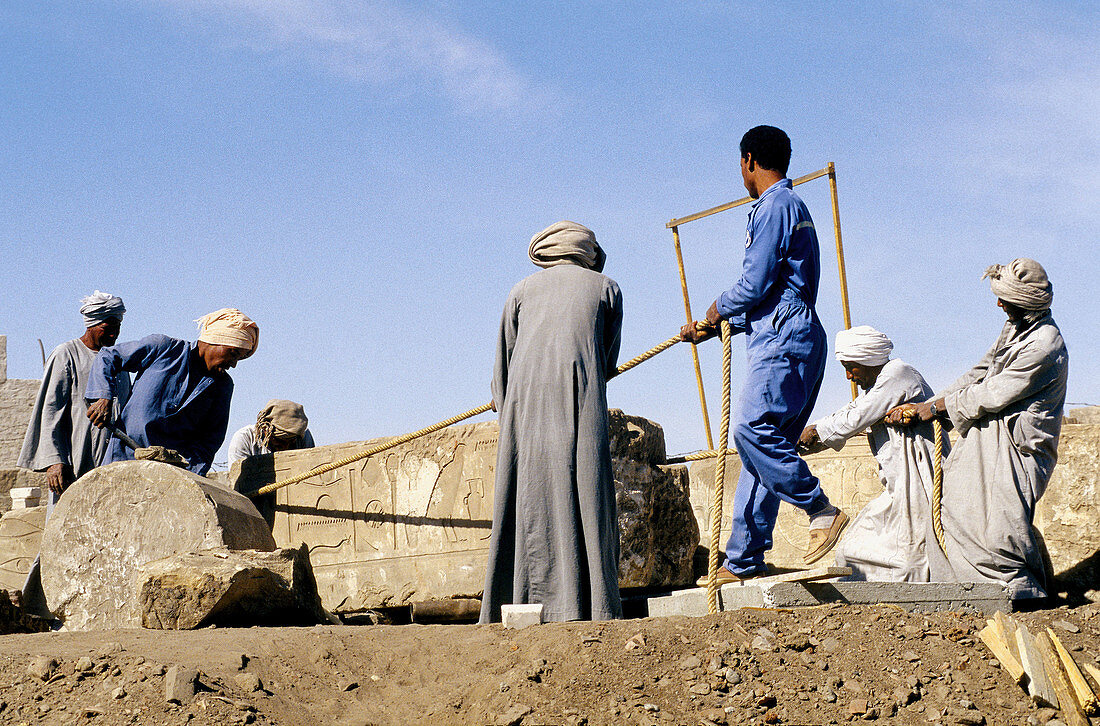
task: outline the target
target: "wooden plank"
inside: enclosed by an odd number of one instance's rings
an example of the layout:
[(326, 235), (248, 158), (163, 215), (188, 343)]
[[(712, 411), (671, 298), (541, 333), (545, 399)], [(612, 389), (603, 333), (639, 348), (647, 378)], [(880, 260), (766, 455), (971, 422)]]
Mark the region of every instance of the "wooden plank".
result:
[(1046, 668), (1046, 673), (1059, 700), (1061, 713), (1066, 726), (1090, 726), (1088, 719), (1074, 697), (1067, 677), (1062, 667), (1060, 659), (1055, 649), (1046, 633), (1040, 632), (1035, 638), (1036, 645)]
[(999, 633), (1002, 639), (1006, 644), (1010, 653), (1018, 663), (1021, 661), (1016, 635), (1017, 625), (1013, 619), (1001, 611), (997, 611), (994, 615), (994, 618), (997, 623), (999, 629)]
[(789, 582), (804, 582), (851, 575), (853, 570), (849, 567), (830, 566), (805, 570), (798, 570), (787, 573), (769, 576), (748, 579), (738, 583), (728, 583), (722, 586), (766, 586), (771, 584)]
[(1005, 671), (1009, 673), (1018, 684), (1024, 681), (1026, 674), (1021, 664), (1009, 651), (1007, 645), (998, 632), (995, 621), (990, 620), (988, 625), (979, 632), (979, 636), (998, 660)]
[(1016, 636), (1021, 663), (1028, 677), (1028, 692), (1034, 702), (1058, 708), (1059, 704), (1058, 698), (1048, 677), (1044, 666), (1042, 657), (1037, 647), (1035, 639), (1022, 623), (1016, 630)]
[(1075, 700), (1084, 714), (1089, 715), (1097, 713), (1098, 705), (1097, 699), (1077, 664), (1052, 629), (1048, 627), (1046, 631), (1063, 666)]
[(1091, 663), (1085, 662), (1084, 667), (1097, 685), (1100, 689), (1100, 669)]

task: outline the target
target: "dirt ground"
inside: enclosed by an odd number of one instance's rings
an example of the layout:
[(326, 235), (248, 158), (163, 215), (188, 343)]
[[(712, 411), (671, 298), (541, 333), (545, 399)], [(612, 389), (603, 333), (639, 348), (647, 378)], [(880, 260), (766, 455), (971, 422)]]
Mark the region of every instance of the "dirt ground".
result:
[[(967, 613), (908, 614), (893, 606), (828, 606), (796, 610), (746, 610), (698, 618), (649, 618), (600, 623), (549, 624), (518, 631), (495, 625), (331, 625), (301, 628), (208, 629), (188, 632), (139, 630), (81, 633), (44, 633), (0, 636), (0, 724), (301, 724), (645, 724), (832, 724), (863, 720), (897, 724), (1058, 724), (1054, 710), (1035, 708), (975, 635), (985, 618)], [(1080, 662), (1100, 659), (1100, 604), (1087, 604), (1015, 615), (1033, 631), (1050, 625)], [(198, 670), (197, 693), (174, 691), (174, 679), (189, 669)]]

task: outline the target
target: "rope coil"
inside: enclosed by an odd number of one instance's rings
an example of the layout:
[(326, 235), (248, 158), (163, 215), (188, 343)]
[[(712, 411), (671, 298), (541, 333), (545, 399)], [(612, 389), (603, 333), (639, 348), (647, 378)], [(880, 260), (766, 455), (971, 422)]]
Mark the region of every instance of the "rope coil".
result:
[[(492, 409), (493, 404), (490, 402), (419, 430), (395, 438), (385, 443), (370, 448), (364, 451), (315, 468), (307, 472), (262, 487), (254, 491), (244, 493), (245, 496), (254, 497), (265, 495), (287, 486), (347, 465), (437, 431)], [(678, 334), (618, 366), (613, 377), (620, 375), (681, 341)]]

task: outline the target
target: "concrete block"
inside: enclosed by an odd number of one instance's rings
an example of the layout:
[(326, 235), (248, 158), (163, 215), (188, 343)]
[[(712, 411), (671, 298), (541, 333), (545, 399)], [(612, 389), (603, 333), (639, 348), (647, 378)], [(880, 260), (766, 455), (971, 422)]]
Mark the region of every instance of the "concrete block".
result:
[(133, 580), (140, 568), (152, 561), (181, 553), (220, 548), (271, 551), (276, 545), (264, 520), (249, 499), (188, 471), (164, 463), (145, 461), (127, 461), (96, 468), (76, 481), (60, 499), (46, 525), (41, 542), (42, 582), (48, 604), (69, 630), (84, 630), (140, 627), (141, 621)]
[(502, 623), (505, 628), (520, 629), (541, 623), (543, 604), (507, 604), (502, 606)]
[[(320, 594), (327, 610), (346, 613), (433, 600), (479, 597), (484, 584), (492, 520), (494, 477), (498, 431), (496, 421), (454, 426), (277, 491), (273, 532), (280, 548), (308, 544)], [(663, 430), (655, 423), (611, 409), (609, 427), (620, 531), (619, 587), (669, 588), (690, 583), (699, 530), (690, 508), (686, 467), (664, 467)], [(359, 452), (387, 440), (377, 439), (249, 458), (232, 466), (228, 484), (238, 491), (250, 491)]]

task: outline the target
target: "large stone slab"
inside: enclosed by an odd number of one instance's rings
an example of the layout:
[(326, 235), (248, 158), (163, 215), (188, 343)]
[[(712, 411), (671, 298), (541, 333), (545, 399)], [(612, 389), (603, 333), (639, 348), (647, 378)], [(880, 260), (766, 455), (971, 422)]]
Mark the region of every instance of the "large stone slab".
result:
[(153, 629), (194, 629), (211, 625), (244, 627), (260, 625), (277, 626), (298, 626), (329, 622), (318, 595), (307, 549), (304, 545), (297, 549), (282, 549), (269, 552), (216, 549), (177, 554), (146, 564), (134, 578), (143, 627)]
[(71, 631), (141, 626), (141, 619), (131, 579), (146, 563), (176, 554), (215, 548), (273, 550), (276, 544), (258, 511), (248, 499), (188, 471), (160, 462), (133, 461), (113, 463), (93, 470), (74, 483), (56, 505), (44, 531), (41, 545), (43, 586), (49, 606)]
[(46, 517), (47, 506), (40, 506), (31, 508), (15, 510), (5, 513), (0, 519), (0, 590), (21, 590), (35, 558), (38, 554)]
[[(273, 533), (281, 548), (308, 543), (321, 597), (327, 609), (344, 613), (436, 599), (479, 596), (483, 587), (492, 519), (494, 475), (498, 429), (495, 421), (452, 427), (277, 491)], [(686, 467), (661, 467), (665, 457), (663, 431), (656, 423), (611, 410), (610, 430), (621, 534), (620, 587), (671, 587), (691, 582), (691, 564), (698, 542), (698, 528), (690, 510)], [(228, 479), (238, 491), (249, 491), (361, 451), (387, 439), (378, 439), (256, 457), (234, 465)]]
[[(1059, 459), (1047, 489), (1036, 510), (1035, 525), (1044, 536), (1056, 575), (1063, 587), (1085, 590), (1100, 589), (1100, 517), (1100, 424), (1064, 423), (1059, 445)], [(863, 436), (854, 439), (839, 452), (829, 451), (805, 457), (807, 462), (831, 500), (853, 515), (882, 491), (877, 465)], [(780, 568), (803, 567), (801, 558), (808, 538), (808, 521), (804, 513), (785, 503), (780, 506), (769, 563)], [(699, 521), (703, 546), (709, 546), (710, 510), (713, 498), (715, 458), (692, 463), (690, 470), (690, 486), (692, 509)], [(740, 459), (734, 453), (727, 458), (722, 524), (719, 541), (723, 547), (728, 537), (733, 495), (740, 470)], [(820, 562), (827, 565), (833, 561), (831, 555)]]

